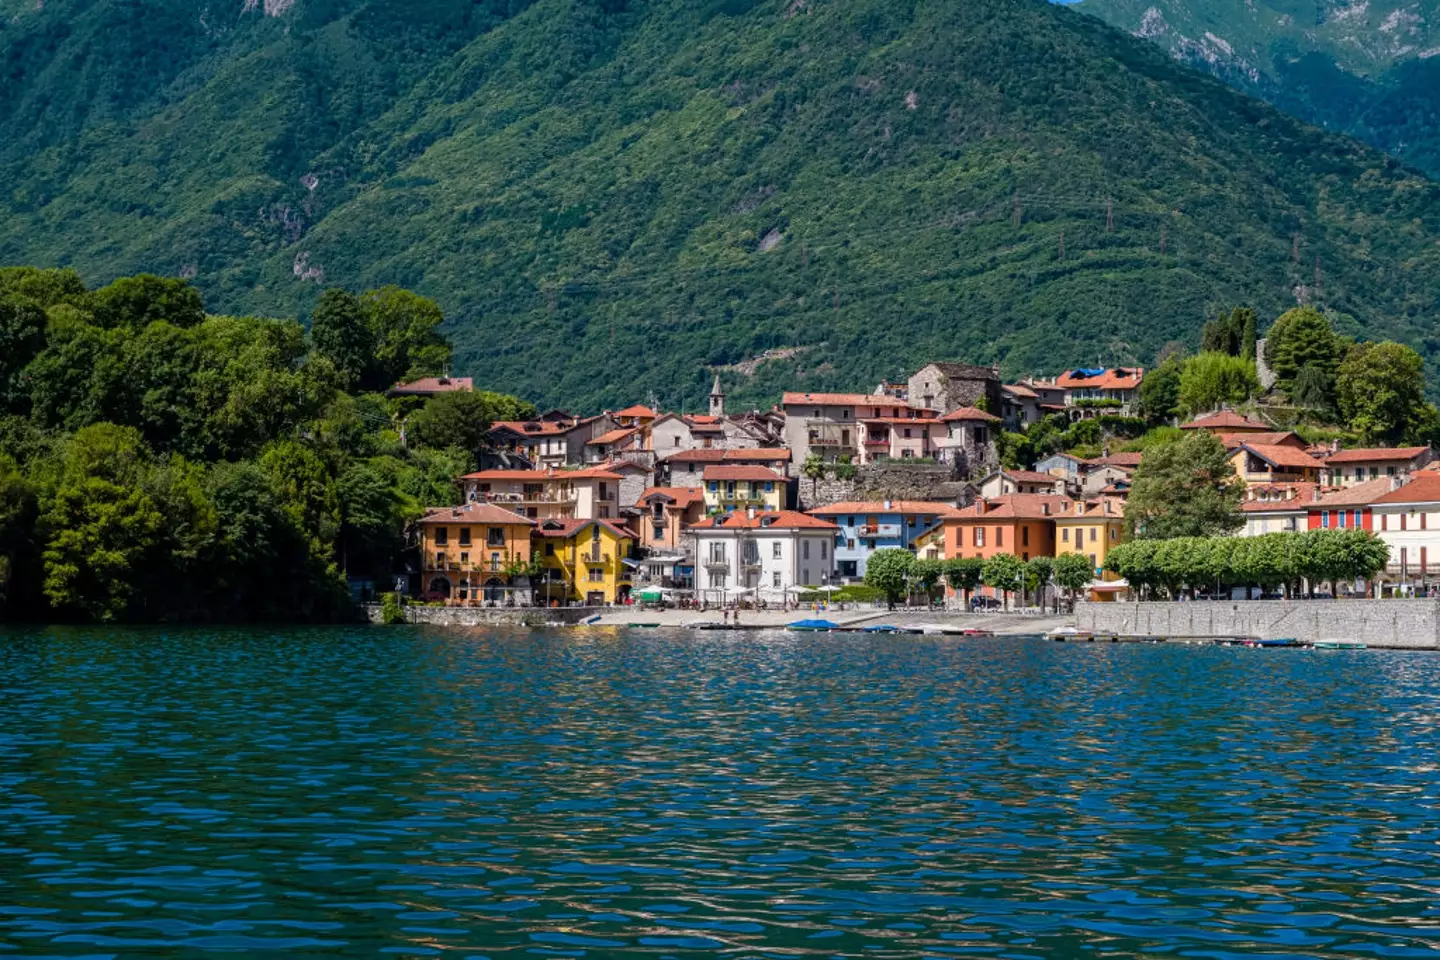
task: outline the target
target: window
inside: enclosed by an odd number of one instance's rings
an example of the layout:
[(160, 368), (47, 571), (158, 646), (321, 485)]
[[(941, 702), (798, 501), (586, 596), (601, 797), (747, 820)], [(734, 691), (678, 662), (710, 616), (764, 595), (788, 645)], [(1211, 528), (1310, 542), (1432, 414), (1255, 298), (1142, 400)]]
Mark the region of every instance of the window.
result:
[(461, 552), (459, 556), (459, 562), (463, 565), (469, 562), (469, 552)]
[(772, 544), (772, 558), (777, 560), (782, 559), (782, 546), (781, 542), (777, 541)]
[(490, 556), (490, 568), (491, 572), (500, 572), (501, 566), (501, 557), (499, 553), (492, 553)]
[(1091, 543), (1095, 543), (1098, 538), (1098, 528), (1091, 528), (1089, 532), (1089, 539)]
[(810, 541), (805, 539), (802, 543), (802, 558), (806, 560), (810, 559)]
[(985, 533), (984, 528), (977, 526), (974, 530), (974, 546), (979, 547), (985, 547)]
[(856, 548), (856, 541), (853, 539), (848, 539), (845, 541), (846, 545), (846, 549), (849, 551), (854, 551)]
[[(503, 546), (506, 541), (505, 532), (504, 528), (496, 527), (492, 527), (487, 529), (487, 546)], [(462, 536), (462, 546), (468, 542), (468, 536)], [(468, 531), (463, 531), (463, 533), (468, 533)]]
[(909, 448), (902, 450), (902, 458), (912, 458), (912, 452)]
[(444, 527), (438, 527), (435, 531), (435, 544), (438, 546), (448, 545), (448, 528)]
[(764, 485), (764, 489), (766, 493), (772, 493), (774, 490), (774, 484), (770, 481), (766, 481)]
[[(1427, 514), (1422, 512), (1419, 516), (1420, 525), (1419, 525), (1421, 530), (1427, 529)], [(1357, 517), (1358, 519), (1358, 510), (1357, 512)], [(1357, 519), (1357, 526), (1359, 525)]]
[(598, 567), (591, 567), (588, 572), (588, 580), (592, 583), (600, 583), (604, 582), (604, 573), (602, 568)]
[(903, 436), (907, 439), (912, 438), (912, 432), (911, 428), (904, 428)]
[(852, 527), (856, 526), (856, 521), (854, 516), (847, 517), (847, 526)]
[(1407, 516), (1403, 513), (1399, 514), (1400, 528), (1401, 531), (1405, 531), (1407, 528)]
[(1021, 527), (1022, 542), (1022, 546), (1028, 547), (1030, 538), (1029, 534), (1030, 532), (1028, 527)]
[(1326, 510), (1321, 512), (1321, 525), (1322, 529), (1330, 527), (1330, 511)]
[(820, 543), (820, 560), (828, 560), (828, 543), (822, 540)]
[(718, 492), (718, 481), (709, 481), (708, 485), (708, 489), (712, 492)]
[(653, 527), (653, 539), (658, 541), (664, 539), (665, 535), (665, 526), (657, 525)]
[(435, 554), (436, 559), (435, 562), (436, 567), (443, 568), (446, 564), (446, 552), (440, 551)]
[(1337, 527), (1343, 529), (1347, 527), (1347, 512), (1343, 510), (1337, 511)]
[(996, 527), (995, 532), (994, 544), (998, 549), (1004, 546), (1003, 527)]
[(1379, 475), (1379, 470), (1378, 466), (1372, 466), (1370, 469), (1370, 479), (1378, 479)]
[(1387, 476), (1395, 476), (1396, 472), (1396, 467), (1392, 466), (1388, 466), (1386, 469)]
[(545, 543), (545, 556), (550, 557), (555, 556), (555, 545), (552, 543)]
[(1061, 534), (1061, 538), (1062, 542), (1068, 543), (1070, 540), (1070, 531), (1068, 527), (1062, 529)]
[(467, 547), (471, 545), (471, 529), (467, 527), (459, 529), (459, 545), (463, 547)]
[(709, 563), (722, 564), (726, 562), (726, 558), (725, 547), (723, 543), (710, 543), (708, 552), (709, 554)]
[(1382, 514), (1380, 521), (1380, 529), (1384, 531), (1388, 530), (1388, 514)]
[(772, 586), (777, 589), (781, 588), (782, 584), (782, 575), (778, 570), (772, 573)]
[(847, 429), (842, 430), (842, 446), (849, 447), (851, 442), (850, 439), (850, 431)]

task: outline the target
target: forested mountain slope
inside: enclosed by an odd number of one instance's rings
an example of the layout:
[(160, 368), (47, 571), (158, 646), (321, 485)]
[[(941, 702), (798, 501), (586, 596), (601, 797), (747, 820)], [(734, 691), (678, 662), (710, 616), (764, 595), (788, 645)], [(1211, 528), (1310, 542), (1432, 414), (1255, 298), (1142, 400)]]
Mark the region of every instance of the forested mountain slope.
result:
[(303, 314), (323, 286), (400, 284), (437, 298), (450, 317), (459, 371), (544, 403), (599, 406), (653, 394), (662, 405), (696, 404), (711, 382), (703, 367), (732, 364), (769, 349), (800, 348), (728, 383), (740, 401), (772, 401), (782, 385), (865, 387), (927, 358), (997, 360), (1009, 371), (1052, 370), (1077, 361), (1146, 361), (1166, 341), (1190, 337), (1216, 309), (1244, 301), (1272, 317), (1302, 297), (1346, 315), (1340, 324), (1413, 342), (1434, 359), (1440, 342), (1430, 337), (1440, 257), (1440, 193), (1429, 181), (1357, 142), (1309, 128), (1172, 61), (1163, 51), (1080, 13), (1036, 0), (557, 0), (385, 4), (346, 0), (241, 0), (202, 8), (181, 0), (30, 0), (5, 8), (0, 123), (15, 135), (0, 143), (0, 261), (74, 265), (92, 283), (141, 269), (192, 276), (215, 310)]
[(1219, 76), (1238, 89), (1267, 100), (1302, 119), (1361, 138), (1434, 175), (1440, 174), (1440, 47), (1440, 4), (1433, 0), (1139, 0), (1085, 0), (1081, 8), (1164, 48), (1178, 59)]

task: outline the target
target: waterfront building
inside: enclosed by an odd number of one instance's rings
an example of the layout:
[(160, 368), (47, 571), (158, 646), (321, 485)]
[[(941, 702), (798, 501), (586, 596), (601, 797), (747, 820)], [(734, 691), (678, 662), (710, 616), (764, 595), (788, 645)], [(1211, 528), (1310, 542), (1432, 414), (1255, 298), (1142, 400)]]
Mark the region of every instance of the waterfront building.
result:
[(939, 521), (955, 512), (954, 508), (941, 503), (922, 501), (867, 501), (838, 503), (809, 511), (810, 515), (833, 523), (837, 526), (833, 571), (836, 578), (844, 581), (861, 580), (865, 576), (869, 557), (877, 550), (893, 548), (915, 550), (915, 540), (923, 533), (936, 527)]
[(633, 561), (635, 538), (630, 532), (608, 521), (599, 519), (546, 519), (534, 526), (534, 554), (540, 567), (540, 581), (536, 589), (538, 600), (543, 603), (599, 605), (613, 604), (628, 597), (632, 586), (631, 567), (626, 561)]
[(1068, 510), (1072, 499), (1062, 496), (1034, 494), (1010, 494), (994, 498), (982, 498), (970, 506), (953, 511), (944, 521), (947, 531), (947, 558), (974, 557), (985, 559), (1000, 553), (1011, 553), (1026, 561), (1035, 556), (1055, 556), (1055, 517)]
[(725, 513), (752, 508), (767, 511), (777, 511), (784, 508), (787, 484), (786, 479), (767, 467), (751, 465), (720, 463), (706, 466), (702, 474), (702, 489), (707, 511)]
[(619, 517), (619, 493), (622, 475), (602, 467), (579, 470), (485, 470), (460, 477), (467, 502), (496, 504), (532, 519), (610, 519)]
[(1320, 481), (1323, 464), (1309, 454), (1290, 445), (1253, 444), (1246, 441), (1230, 454), (1230, 462), (1237, 476), (1248, 485), (1270, 485), (1287, 483), (1308, 482), (1316, 483)]
[[(1420, 470), (1404, 483), (1398, 475), (1388, 481), (1390, 488), (1370, 501), (1371, 524), (1369, 528), (1391, 548), (1386, 578), (1402, 583), (1423, 587), (1428, 586), (1430, 577), (1440, 574), (1440, 473)], [(1385, 484), (1387, 480), (1382, 479), (1362, 485)]]
[(1375, 526), (1371, 505), (1383, 495), (1389, 493), (1400, 484), (1398, 478), (1383, 478), (1338, 489), (1316, 488), (1320, 491), (1314, 495), (1306, 506), (1307, 518), (1306, 529), (1357, 529), (1372, 530)]
[(429, 599), (463, 604), (512, 602), (517, 590), (527, 594), (521, 602), (527, 601), (530, 584), (528, 565), (532, 557), (531, 541), (536, 522), (498, 506), (472, 502), (461, 506), (430, 508), (418, 522), (422, 596)]
[(1407, 481), (1411, 474), (1425, 467), (1431, 462), (1433, 454), (1427, 445), (1401, 448), (1375, 448), (1339, 450), (1329, 453), (1322, 458), (1322, 480), (1327, 486), (1344, 487), (1382, 478), (1397, 477)]
[(1125, 540), (1123, 501), (1113, 498), (1102, 498), (1094, 501), (1073, 501), (1056, 512), (1054, 522), (1056, 530), (1055, 543), (1056, 556), (1072, 553), (1086, 555), (1097, 578), (1112, 581), (1118, 578), (1103, 569), (1106, 557), (1112, 548)]
[(1275, 533), (1303, 531), (1309, 527), (1309, 507), (1321, 494), (1318, 485), (1313, 483), (1257, 485), (1248, 488), (1240, 509), (1246, 521), (1240, 536), (1258, 536)]
[(645, 582), (667, 587), (688, 588), (693, 586), (694, 550), (693, 538), (686, 533), (686, 529), (702, 520), (706, 510), (703, 492), (699, 487), (655, 487), (647, 490), (641, 495), (638, 505), (643, 513), (638, 519), (640, 534), (639, 541), (644, 554), (640, 568)]
[(687, 530), (695, 539), (697, 596), (708, 602), (717, 603), (744, 598), (780, 602), (793, 597), (797, 587), (828, 584), (837, 527), (825, 520), (792, 511), (767, 512), (748, 510), (706, 518)]

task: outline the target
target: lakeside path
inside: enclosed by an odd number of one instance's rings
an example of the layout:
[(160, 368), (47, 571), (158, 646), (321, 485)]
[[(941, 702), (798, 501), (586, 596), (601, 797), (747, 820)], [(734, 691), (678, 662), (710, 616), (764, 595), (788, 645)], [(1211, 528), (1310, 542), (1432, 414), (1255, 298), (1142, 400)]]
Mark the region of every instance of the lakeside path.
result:
[[(828, 611), (817, 615), (844, 627), (860, 627), (887, 624), (905, 626), (926, 623), (943, 623), (965, 628), (988, 630), (1000, 635), (1037, 635), (1058, 627), (1074, 626), (1073, 616), (1048, 616), (1008, 614), (976, 614), (953, 611), (929, 611), (920, 609), (887, 611), (873, 608), (864, 608), (858, 610)], [(717, 610), (702, 612), (695, 610), (645, 610), (629, 608), (603, 614), (598, 625), (608, 626), (657, 625), (669, 627), (680, 627), (698, 621), (722, 621), (722, 613)], [(754, 628), (782, 627), (790, 622), (818, 616), (808, 610), (790, 611), (741, 611), (740, 626)]]

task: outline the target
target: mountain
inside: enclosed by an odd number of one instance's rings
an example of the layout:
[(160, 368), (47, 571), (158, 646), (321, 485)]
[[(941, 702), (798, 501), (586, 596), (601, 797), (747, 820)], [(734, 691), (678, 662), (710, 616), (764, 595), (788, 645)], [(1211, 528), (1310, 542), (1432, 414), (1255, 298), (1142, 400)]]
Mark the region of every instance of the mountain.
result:
[(92, 284), (141, 269), (192, 276), (214, 311), (304, 314), (325, 284), (358, 289), (392, 282), (435, 297), (447, 312), (460, 372), (541, 403), (591, 408), (651, 397), (666, 406), (699, 404), (719, 366), (735, 402), (773, 402), (781, 389), (865, 388), (932, 358), (999, 362), (1008, 373), (1054, 371), (1073, 362), (1143, 362), (1223, 308), (1245, 302), (1273, 317), (1300, 298), (1326, 305), (1347, 332), (1401, 338), (1437, 357), (1430, 321), (1440, 269), (1440, 188), (1372, 148), (1307, 126), (1175, 62), (1162, 51), (1082, 13), (1036, 0), (420, 0), (405, 4), (336, 0), (46, 0), (3, 0), (0, 173), (0, 261), (72, 265)]
[(1440, 0), (1305, 0), (1084, 0), (1082, 9), (1169, 51), (1176, 59), (1212, 73), (1241, 90), (1264, 99), (1305, 120), (1361, 138), (1437, 177), (1440, 171)]

